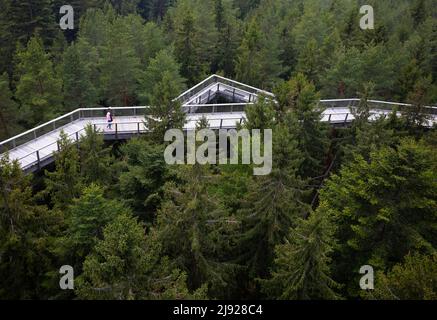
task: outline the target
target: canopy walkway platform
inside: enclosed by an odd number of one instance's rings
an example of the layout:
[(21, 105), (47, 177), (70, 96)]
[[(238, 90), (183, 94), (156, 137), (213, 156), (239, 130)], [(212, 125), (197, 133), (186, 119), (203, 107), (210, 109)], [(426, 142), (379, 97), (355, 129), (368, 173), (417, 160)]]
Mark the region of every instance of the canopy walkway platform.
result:
[[(78, 142), (85, 133), (86, 126), (91, 125), (98, 132), (103, 135), (105, 140), (124, 140), (147, 132), (144, 122), (148, 106), (134, 106), (128, 107), (110, 108), (114, 114), (114, 121), (110, 130), (105, 118), (105, 112), (108, 108), (85, 108), (76, 110), (11, 138), (0, 143), (0, 153), (8, 152), (11, 160), (17, 160), (25, 172), (34, 172), (53, 162), (54, 154), (59, 150), (58, 141), (61, 131), (65, 132), (72, 141)], [(232, 129), (246, 120), (245, 107), (256, 102), (261, 94), (274, 99), (273, 94), (219, 76), (213, 75), (175, 99), (181, 101), (183, 110), (187, 113), (187, 121), (184, 127), (185, 130), (194, 130), (199, 119), (205, 116), (211, 129)], [(359, 99), (334, 99), (332, 100), (321, 100), (320, 105), (323, 111), (321, 121), (326, 122), (332, 125), (342, 126), (346, 125), (354, 120), (353, 110), (359, 104)], [(389, 114), (395, 109), (400, 111), (404, 108), (409, 108), (408, 104), (369, 100), (368, 103), (371, 109), (370, 121)], [(430, 115), (430, 126), (437, 122), (437, 107), (426, 107)]]

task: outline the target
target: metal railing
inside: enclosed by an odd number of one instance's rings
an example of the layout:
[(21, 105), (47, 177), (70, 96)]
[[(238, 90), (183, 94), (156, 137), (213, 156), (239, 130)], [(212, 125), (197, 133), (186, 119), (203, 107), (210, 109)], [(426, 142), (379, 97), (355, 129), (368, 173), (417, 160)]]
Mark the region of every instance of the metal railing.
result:
[[(43, 136), (55, 130), (62, 128), (71, 123), (89, 118), (99, 118), (105, 116), (105, 112), (109, 108), (80, 108), (36, 127), (6, 140), (0, 143), (0, 153), (12, 150), (19, 146)], [(148, 107), (140, 106), (134, 106), (132, 107), (117, 107), (111, 108), (115, 117), (120, 116), (138, 116), (143, 114), (140, 110), (144, 110)]]

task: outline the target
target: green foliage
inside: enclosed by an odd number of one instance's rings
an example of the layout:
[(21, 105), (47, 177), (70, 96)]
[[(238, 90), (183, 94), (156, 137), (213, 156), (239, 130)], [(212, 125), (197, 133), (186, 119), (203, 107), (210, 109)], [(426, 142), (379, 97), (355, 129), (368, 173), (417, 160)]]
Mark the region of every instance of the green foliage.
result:
[(188, 165), (180, 169), (180, 178), (183, 183), (179, 186), (171, 182), (166, 185), (165, 199), (158, 213), (156, 230), (158, 239), (162, 246), (163, 254), (169, 257), (179, 269), (187, 272), (189, 288), (195, 290), (207, 285), (209, 297), (226, 297), (226, 289), (232, 284), (235, 266), (223, 259), (228, 246), (226, 239), (237, 229), (238, 222), (224, 211), (220, 203), (212, 197), (208, 188), (212, 177), (204, 166), (197, 164), (192, 166)]
[(17, 85), (16, 98), (21, 102), (21, 112), (22, 121), (28, 125), (35, 125), (53, 118), (54, 115), (61, 110), (61, 103), (62, 99), (61, 90), (61, 82), (55, 75), (52, 64), (47, 53), (45, 51), (41, 39), (37, 37), (33, 37), (28, 43), (26, 49), (18, 52), (17, 57), (18, 63), (16, 76), (20, 76)]
[(275, 250), (276, 256), (272, 278), (267, 280), (260, 280), (264, 290), (269, 297), (283, 300), (338, 299), (339, 297), (334, 290), (340, 286), (330, 277), (330, 268), (331, 260), (330, 256), (333, 246), (333, 228), (322, 209), (311, 214), (307, 220), (299, 220), (296, 227), (289, 231), (288, 238), (285, 243), (277, 246)]
[(6, 139), (12, 136), (17, 131), (18, 127), (16, 117), (17, 105), (13, 99), (13, 95), (10, 89), (9, 84), (9, 78), (6, 72), (0, 76), (0, 132), (0, 139)]
[(170, 85), (171, 92), (165, 92), (165, 99), (173, 99), (185, 90), (185, 80), (180, 75), (180, 65), (177, 63), (171, 50), (165, 49), (158, 52), (156, 56), (150, 60), (147, 68), (144, 72), (140, 81), (139, 96), (142, 103), (146, 105), (156, 105), (162, 102), (163, 98), (159, 89), (165, 80), (164, 78), (171, 80), (171, 87)]
[(101, 81), (102, 91), (110, 104), (117, 106), (129, 106), (135, 99), (135, 94), (137, 87), (137, 81), (139, 76), (140, 60), (136, 54), (133, 46), (132, 35), (126, 30), (125, 21), (121, 18), (115, 18), (109, 29), (108, 38), (102, 50), (102, 59), (100, 63), (101, 75)]
[(406, 255), (404, 262), (396, 265), (387, 273), (377, 272), (375, 283), (375, 290), (371, 292), (366, 293), (366, 298), (370, 299), (393, 300), (435, 300), (437, 297), (437, 255), (435, 252), (430, 255), (423, 255), (416, 253)]
[(10, 162), (7, 154), (0, 158), (0, 254), (1, 258), (0, 263), (0, 298), (5, 299), (42, 299), (48, 296), (45, 284), (47, 279), (44, 273), (54, 269), (50, 248), (61, 222), (56, 213), (50, 211), (44, 206), (37, 204), (32, 195), (31, 177), (23, 173), (17, 162)]
[(293, 226), (299, 217), (305, 217), (308, 213), (309, 208), (302, 200), (306, 193), (304, 181), (296, 174), (303, 159), (297, 148), (296, 139), (286, 126), (277, 126), (273, 132), (273, 166), (271, 174), (254, 179), (248, 186), (248, 191), (243, 201), (243, 207), (240, 213), (243, 223), (243, 233), (240, 240), (240, 262), (248, 266), (251, 276), (258, 275), (264, 276), (273, 258), (273, 248), (282, 241), (291, 226)]
[(400, 261), (410, 250), (420, 250), (424, 252), (433, 252), (435, 247), (436, 197), (436, 151), (422, 142), (418, 143), (411, 139), (403, 139), (396, 148), (385, 146), (371, 152), (369, 161), (365, 161), (361, 156), (357, 154), (355, 161), (349, 163), (342, 168), (339, 175), (333, 175), (321, 194), (321, 206), (327, 210), (338, 226), (337, 236), (341, 244), (338, 254), (337, 273), (343, 281), (347, 282), (351, 275), (350, 270), (366, 264), (382, 268), (387, 268)]
[(183, 111), (180, 102), (175, 100), (175, 94), (182, 85), (182, 79), (179, 77), (174, 78), (172, 72), (165, 70), (162, 75), (158, 83), (154, 83), (152, 91), (149, 96), (151, 104), (146, 111), (145, 125), (150, 131), (150, 135), (152, 140), (159, 144), (163, 143), (165, 133), (170, 129), (182, 129), (186, 121), (186, 115)]
[(321, 122), (322, 114), (322, 110), (319, 106), (319, 94), (316, 92), (315, 87), (304, 75), (299, 74), (288, 82), (278, 86), (275, 90), (278, 101), (278, 121), (285, 123), (291, 126), (298, 143), (298, 148), (302, 154), (305, 160), (301, 164), (299, 173), (303, 178), (316, 177), (322, 174), (324, 162), (329, 144), (326, 125)]
[(97, 185), (92, 184), (83, 190), (81, 196), (73, 200), (67, 211), (66, 217), (68, 226), (65, 237), (63, 241), (66, 248), (66, 255), (72, 257), (73, 261), (80, 262), (90, 253), (97, 241), (103, 238), (103, 228), (117, 217), (130, 212), (119, 201), (104, 199), (103, 189)]
[(111, 164), (112, 160), (110, 154), (110, 148), (105, 148), (104, 143), (103, 136), (94, 130), (92, 125), (85, 126), (85, 135), (81, 136), (79, 143), (80, 162), (81, 172), (84, 182), (88, 184), (94, 182), (103, 183), (110, 181), (111, 169)]
[(169, 174), (168, 169), (163, 156), (165, 148), (161, 145), (156, 145), (144, 139), (134, 139), (122, 147), (122, 153), (125, 160), (123, 170), (119, 177), (119, 181), (117, 187), (118, 190), (116, 194), (122, 195), (122, 199), (126, 201), (133, 210), (135, 215), (140, 217), (142, 220), (150, 222), (154, 217), (157, 209), (162, 201), (163, 193), (163, 186)]
[(66, 208), (75, 197), (79, 196), (82, 185), (82, 180), (80, 175), (79, 150), (66, 133), (62, 131), (58, 143), (60, 152), (54, 154), (56, 169), (54, 172), (50, 172), (46, 171), (46, 177), (45, 181), (46, 185), (44, 192), (50, 195), (53, 205), (60, 208)]
[(248, 25), (244, 33), (242, 41), (237, 53), (236, 60), (236, 78), (241, 82), (262, 88), (269, 88), (273, 87), (274, 83), (282, 72), (282, 65), (279, 59), (281, 52), (279, 45), (279, 38), (274, 35), (262, 33), (254, 18)]
[(97, 90), (92, 80), (92, 69), (89, 60), (84, 58), (81, 54), (78, 44), (73, 44), (65, 50), (63, 58), (63, 66), (62, 71), (63, 77), (64, 99), (65, 111), (70, 111), (79, 108), (93, 107), (97, 102)]

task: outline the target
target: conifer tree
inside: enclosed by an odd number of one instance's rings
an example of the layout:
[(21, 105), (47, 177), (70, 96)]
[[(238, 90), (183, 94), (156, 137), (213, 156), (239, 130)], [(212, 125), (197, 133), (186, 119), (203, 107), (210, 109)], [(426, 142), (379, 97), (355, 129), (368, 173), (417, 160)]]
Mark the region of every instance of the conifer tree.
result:
[(110, 174), (111, 168), (110, 168), (112, 160), (110, 154), (110, 149), (105, 147), (104, 144), (103, 136), (96, 132), (91, 124), (85, 127), (85, 135), (81, 137), (79, 144), (80, 159), (81, 175), (86, 183), (97, 182), (104, 183), (110, 181)]
[(66, 208), (74, 198), (78, 197), (81, 191), (82, 180), (80, 175), (79, 150), (66, 133), (62, 131), (58, 140), (59, 152), (54, 155), (56, 168), (54, 172), (50, 172), (46, 171), (46, 189), (44, 190), (50, 197), (54, 206), (60, 208)]
[(285, 125), (278, 125), (273, 132), (273, 163), (272, 172), (266, 176), (258, 177), (249, 188), (247, 195), (243, 201), (243, 207), (240, 213), (243, 223), (243, 234), (240, 240), (240, 263), (248, 266), (252, 276), (265, 275), (268, 267), (273, 258), (273, 247), (282, 242), (290, 227), (294, 225), (299, 217), (305, 217), (308, 213), (308, 206), (302, 202), (306, 194), (304, 181), (298, 175), (298, 169), (303, 159), (297, 148), (296, 138)]
[(138, 93), (141, 103), (148, 105), (153, 105), (159, 102), (159, 92), (158, 88), (162, 85), (164, 74), (172, 80), (171, 92), (166, 93), (166, 97), (173, 99), (177, 97), (185, 88), (185, 79), (180, 76), (180, 66), (177, 62), (171, 49), (169, 48), (158, 52), (156, 56), (150, 60), (147, 68), (144, 72), (141, 77)]
[(132, 45), (131, 36), (126, 30), (123, 19), (116, 17), (111, 26), (107, 41), (103, 49), (101, 64), (101, 85), (104, 96), (110, 104), (117, 106), (129, 106), (135, 99), (135, 95), (139, 74), (140, 60), (135, 51)]
[(226, 213), (216, 199), (211, 196), (208, 190), (212, 178), (206, 167), (197, 163), (194, 165), (187, 165), (180, 169), (179, 173), (182, 183), (178, 186), (173, 182), (169, 182), (166, 186), (165, 200), (158, 212), (156, 231), (158, 239), (162, 246), (162, 255), (167, 256), (183, 271), (187, 272), (189, 289), (195, 290), (207, 285), (209, 297), (224, 298), (226, 294), (225, 288), (230, 288), (235, 270), (235, 265), (224, 260), (224, 254), (229, 248), (225, 239), (230, 237), (238, 225), (235, 219)]
[(109, 200), (104, 198), (103, 189), (94, 183), (83, 189), (81, 195), (68, 204), (68, 209), (66, 214), (67, 228), (65, 236), (62, 240), (62, 244), (65, 249), (65, 256), (80, 269), (80, 265), (93, 248), (97, 241), (103, 238), (103, 230), (106, 225), (111, 222), (119, 216), (129, 211), (118, 200)]
[(122, 155), (125, 160), (122, 164), (122, 171), (119, 176), (119, 181), (116, 185), (116, 195), (121, 196), (124, 201), (132, 208), (134, 215), (139, 217), (142, 221), (149, 222), (154, 220), (157, 208), (160, 206), (163, 195), (163, 187), (169, 176), (168, 169), (163, 156), (165, 147), (161, 144), (157, 144), (145, 139), (140, 139), (136, 138), (131, 140), (121, 148)]
[(397, 147), (385, 146), (371, 152), (368, 162), (357, 154), (355, 161), (349, 163), (342, 168), (339, 174), (332, 176), (321, 193), (320, 202), (322, 207), (334, 217), (338, 227), (336, 234), (341, 245), (337, 252), (339, 256), (335, 269), (337, 279), (352, 286), (348, 289), (356, 288), (355, 281), (347, 270), (367, 264), (380, 268), (391, 268), (394, 262), (399, 262), (411, 249), (434, 253), (436, 244), (432, 237), (435, 220), (436, 195), (435, 170), (435, 150), (422, 142), (418, 143), (409, 138), (402, 140)]
[(277, 107), (279, 111), (277, 117), (280, 122), (286, 123), (293, 128), (293, 132), (298, 142), (298, 147), (304, 158), (298, 173), (305, 178), (312, 177), (316, 177), (323, 173), (323, 168), (328, 146), (328, 142), (325, 124), (320, 121), (322, 116), (322, 110), (319, 104), (319, 95), (316, 91), (314, 85), (308, 81), (304, 75), (299, 74), (288, 82), (278, 86), (275, 90), (278, 101)]
[(52, 118), (55, 114), (61, 110), (61, 103), (62, 99), (61, 88), (61, 82), (56, 76), (51, 62), (47, 53), (45, 51), (41, 39), (37, 37), (33, 37), (28, 43), (26, 49), (17, 53), (18, 65), (17, 74), (19, 78), (17, 83), (16, 98), (20, 101), (21, 105), (22, 121), (31, 126)]
[(97, 102), (97, 92), (93, 82), (92, 81), (92, 71), (89, 63), (85, 60), (83, 60), (80, 53), (77, 45), (73, 43), (72, 45), (65, 50), (63, 60), (63, 72), (64, 104), (67, 112), (79, 108), (93, 107)]
[(181, 85), (180, 78), (173, 78), (174, 74), (169, 71), (164, 71), (158, 83), (155, 83), (149, 97), (151, 105), (147, 110), (145, 122), (146, 126), (150, 132), (151, 139), (158, 143), (163, 143), (166, 131), (170, 129), (182, 129), (186, 121), (186, 114), (183, 112), (180, 101), (174, 100)]
[(55, 211), (49, 211), (45, 206), (37, 204), (32, 193), (31, 176), (24, 173), (16, 161), (11, 162), (7, 154), (1, 156), (0, 163), (0, 254), (2, 258), (0, 262), (0, 298), (5, 299), (42, 299), (50, 297), (46, 285), (46, 273), (56, 268), (53, 264), (51, 251), (53, 247), (54, 237), (58, 235), (61, 218)]
[(294, 229), (290, 229), (286, 242), (275, 247), (275, 262), (271, 279), (265, 280), (260, 280), (264, 291), (271, 298), (284, 300), (337, 299), (338, 297), (334, 289), (338, 288), (338, 284), (331, 278), (330, 273), (331, 254), (333, 245), (333, 227), (322, 210), (311, 213), (307, 220), (299, 219)]
[(13, 95), (10, 89), (9, 84), (9, 78), (6, 72), (0, 76), (0, 139), (4, 140), (13, 135), (16, 131), (18, 126), (17, 123), (17, 105), (13, 99)]
[(120, 215), (105, 227), (103, 238), (98, 241), (93, 251), (87, 257), (84, 263), (83, 272), (77, 281), (78, 295), (80, 299), (122, 299), (126, 300), (139, 299), (206, 299), (205, 287), (190, 293), (187, 287), (185, 274), (176, 269), (172, 269), (168, 259), (160, 259), (156, 253), (159, 248), (159, 244), (154, 243), (155, 239), (150, 235), (146, 238), (144, 232), (144, 226), (127, 213)]
[(437, 254), (423, 255), (416, 252), (407, 255), (402, 263), (396, 264), (392, 269), (387, 272), (377, 272), (375, 282), (375, 290), (362, 295), (369, 299), (388, 300), (435, 300), (437, 297), (437, 286), (435, 281), (437, 272)]

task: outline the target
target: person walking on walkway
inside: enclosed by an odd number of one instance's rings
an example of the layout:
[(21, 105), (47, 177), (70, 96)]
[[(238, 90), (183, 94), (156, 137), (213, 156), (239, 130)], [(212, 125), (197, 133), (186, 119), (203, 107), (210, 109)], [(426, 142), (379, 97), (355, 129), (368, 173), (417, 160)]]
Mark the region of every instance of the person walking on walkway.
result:
[(107, 127), (106, 127), (107, 129), (112, 130), (113, 115), (112, 112), (111, 108), (109, 108), (107, 113), (106, 115), (106, 119), (108, 123)]

